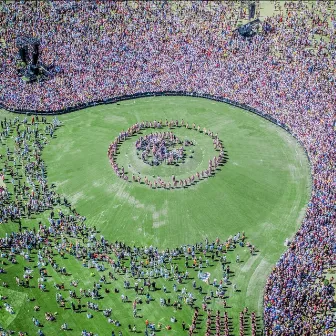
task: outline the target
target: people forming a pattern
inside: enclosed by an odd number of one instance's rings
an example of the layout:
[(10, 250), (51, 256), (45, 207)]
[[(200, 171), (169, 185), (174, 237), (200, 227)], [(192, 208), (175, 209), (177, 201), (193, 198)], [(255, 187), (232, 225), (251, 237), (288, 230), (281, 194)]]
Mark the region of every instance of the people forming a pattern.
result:
[[(181, 123), (179, 120), (162, 122), (163, 121), (144, 121), (134, 124), (125, 131), (121, 131), (115, 139), (110, 145), (107, 152), (110, 163), (116, 174), (120, 178), (124, 180), (146, 184), (151, 188), (161, 188), (168, 189), (188, 187), (196, 183), (213, 175), (218, 167), (225, 161), (225, 154), (222, 141), (218, 138), (218, 134), (215, 134), (211, 131), (196, 125), (195, 123), (189, 125), (182, 119)], [(132, 174), (131, 179), (125, 168), (117, 163), (118, 149), (119, 145), (134, 135), (138, 134), (143, 130), (151, 128), (155, 129), (156, 131), (140, 137), (135, 143), (136, 149), (143, 162), (152, 166), (156, 166), (164, 162), (172, 165), (184, 162), (186, 156), (185, 147), (194, 145), (194, 141), (190, 140), (181, 140), (170, 130), (176, 127), (184, 127), (204, 134), (212, 139), (214, 149), (218, 152), (218, 155), (209, 159), (207, 168), (196, 172), (185, 178), (180, 178), (174, 175), (168, 180), (162, 178), (158, 176), (153, 179), (146, 176), (144, 178), (139, 174)], [(157, 131), (162, 130), (169, 127), (169, 131)]]

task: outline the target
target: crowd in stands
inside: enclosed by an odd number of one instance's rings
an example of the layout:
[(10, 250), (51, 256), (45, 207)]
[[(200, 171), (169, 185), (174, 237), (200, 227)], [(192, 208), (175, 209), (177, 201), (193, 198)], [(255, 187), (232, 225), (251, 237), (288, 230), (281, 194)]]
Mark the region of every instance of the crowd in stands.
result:
[[(271, 29), (262, 31), (251, 39), (242, 38), (234, 29), (240, 13), (232, 2), (109, 2), (105, 1), (85, 2), (39, 2), (36, 11), (30, 3), (14, 2), (0, 5), (1, 32), (0, 67), (0, 102), (9, 109), (56, 110), (127, 94), (152, 91), (183, 91), (209, 94), (233, 100), (265, 112), (287, 126), (305, 147), (311, 163), (312, 175), (312, 193), (302, 225), (285, 252), (272, 271), (266, 285), (264, 299), (264, 322), (266, 335), (331, 335), (334, 327), (333, 317), (329, 313), (333, 304), (333, 287), (324, 277), (324, 271), (335, 267), (335, 117), (336, 96), (335, 83), (336, 43), (334, 6), (328, 1), (284, 3), (284, 10), (265, 20)], [(47, 82), (28, 84), (18, 78), (15, 67), (17, 50), (14, 39), (23, 32), (33, 35), (37, 33), (41, 43), (41, 57), (46, 64), (59, 67), (61, 71)]]

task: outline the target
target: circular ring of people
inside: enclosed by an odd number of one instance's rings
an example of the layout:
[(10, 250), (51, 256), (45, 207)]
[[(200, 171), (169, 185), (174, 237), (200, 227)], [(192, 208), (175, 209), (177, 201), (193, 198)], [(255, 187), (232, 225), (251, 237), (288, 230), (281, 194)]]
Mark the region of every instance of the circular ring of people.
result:
[[(194, 123), (191, 125), (182, 119), (182, 121), (174, 120), (164, 122), (160, 121), (147, 121), (136, 123), (131, 126), (125, 131), (121, 131), (110, 145), (107, 152), (110, 163), (114, 171), (118, 177), (126, 181), (130, 181), (138, 183), (144, 183), (152, 189), (162, 188), (165, 189), (186, 188), (215, 174), (218, 167), (225, 162), (225, 153), (223, 143), (218, 136), (208, 129), (198, 126)], [(191, 147), (195, 145), (193, 140), (186, 139), (182, 140), (174, 134), (173, 130), (182, 127), (196, 131), (210, 137), (212, 140), (214, 149), (219, 154), (209, 159), (207, 169), (194, 172), (186, 178), (181, 178), (172, 174), (171, 180), (167, 180), (158, 176), (153, 180), (146, 176), (142, 177), (140, 173), (138, 174), (133, 173), (131, 179), (129, 172), (127, 172), (123, 166), (119, 166), (117, 162), (117, 158), (120, 153), (118, 149), (122, 143), (128, 140), (133, 136), (141, 134), (143, 130), (150, 129), (154, 130), (149, 134), (142, 135), (136, 140), (135, 145), (138, 158), (150, 166), (158, 166), (164, 164), (177, 166), (184, 163), (187, 156), (187, 147)], [(192, 159), (193, 155), (188, 157)], [(195, 152), (191, 149), (191, 153)]]

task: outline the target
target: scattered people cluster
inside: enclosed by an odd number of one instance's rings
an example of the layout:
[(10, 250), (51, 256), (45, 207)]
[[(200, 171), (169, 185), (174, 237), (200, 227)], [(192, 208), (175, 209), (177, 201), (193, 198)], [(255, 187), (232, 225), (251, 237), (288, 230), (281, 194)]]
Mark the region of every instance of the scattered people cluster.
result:
[[(17, 221), (21, 224), (21, 218), (25, 216), (29, 218), (32, 214), (42, 212), (53, 207), (57, 199), (53, 190), (47, 185), (46, 178), (46, 168), (44, 162), (41, 158), (41, 154), (44, 147), (53, 136), (55, 129), (61, 125), (58, 119), (54, 118), (51, 123), (47, 122), (45, 117), (40, 117), (36, 116), (31, 118), (31, 122), (26, 116), (22, 121), (18, 118), (10, 119), (5, 119), (1, 121), (0, 130), (0, 140), (1, 144), (6, 146), (6, 154), (0, 156), (3, 165), (0, 175), (3, 184), (5, 177), (9, 179), (6, 185), (1, 185), (0, 212), (0, 223), (5, 223), (9, 221)], [(13, 146), (9, 147), (9, 143), (14, 140)]]
[[(161, 251), (153, 246), (130, 246), (118, 241), (109, 241), (93, 227), (89, 227), (85, 224), (86, 218), (80, 215), (67, 200), (54, 192), (52, 206), (44, 209), (48, 211), (48, 224), (40, 222), (33, 228), (24, 228), (0, 238), (0, 260), (2, 265), (3, 281), (1, 285), (6, 288), (14, 289), (6, 280), (8, 268), (19, 264), (24, 260), (23, 274), (18, 272), (15, 277), (16, 286), (23, 289), (28, 289), (36, 286), (42, 295), (48, 296), (51, 288), (51, 280), (53, 272), (57, 273), (57, 279), (62, 278), (64, 282), (53, 282), (53, 287), (56, 292), (56, 304), (60, 310), (70, 309), (75, 313), (85, 314), (87, 319), (92, 319), (98, 314), (102, 314), (112, 329), (112, 335), (122, 335), (122, 330), (137, 331), (140, 324), (125, 326), (111, 306), (105, 306), (104, 295), (113, 295), (133, 313), (134, 321), (141, 315), (141, 304), (155, 304), (153, 296), (160, 294), (160, 305), (168, 309), (173, 308), (175, 313), (187, 307), (196, 311), (202, 310), (212, 322), (216, 324), (217, 335), (221, 334), (222, 330), (230, 330), (226, 312), (222, 322), (218, 312), (211, 309), (212, 302), (219, 300), (222, 304), (223, 308), (227, 310), (227, 302), (237, 291), (237, 286), (234, 282), (235, 273), (230, 261), (232, 254), (236, 253), (236, 263), (241, 263), (238, 250), (249, 249), (252, 259), (257, 252), (256, 248), (247, 240), (244, 232), (239, 232), (222, 242), (218, 237), (213, 242), (206, 239), (202, 242), (191, 245), (186, 245)], [(69, 321), (59, 321), (59, 313), (47, 310), (30, 295), (29, 300), (33, 306), (34, 315), (31, 320), (39, 336), (44, 336), (42, 315), (46, 323), (58, 323), (60, 330), (66, 331), (71, 327)], [(46, 130), (61, 125), (56, 118), (50, 123), (44, 118), (32, 117), (30, 121), (26, 119), (5, 120), (4, 125), (14, 125), (19, 129), (40, 128), (42, 124)], [(64, 260), (72, 257), (73, 263), (78, 263), (91, 274), (92, 280), (88, 286), (85, 281), (72, 278), (64, 264)], [(171, 330), (178, 321), (173, 315), (169, 323), (164, 325), (160, 322), (146, 322), (144, 326), (145, 335), (155, 335), (158, 330)], [(10, 314), (15, 314), (14, 308), (7, 302), (12, 297), (0, 296), (0, 305)], [(183, 330), (188, 330), (190, 335), (194, 334), (195, 326), (194, 320), (187, 324), (181, 320)], [(211, 276), (210, 271), (220, 265), (222, 276), (219, 280)], [(39, 161), (43, 166), (42, 156), (33, 156), (27, 161), (32, 162)], [(17, 146), (15, 137), (6, 140), (6, 145)], [(51, 189), (45, 176), (42, 193)], [(28, 147), (37, 140), (33, 137), (25, 140)], [(31, 176), (29, 170), (24, 170), (19, 178)], [(17, 198), (18, 189), (15, 193), (10, 191), (9, 200)], [(94, 335), (89, 331), (83, 330), (81, 335)], [(119, 286), (121, 279), (125, 279), (121, 290)], [(25, 335), (25, 331), (20, 331), (19, 335)], [(2, 331), (6, 336), (10, 331)], [(11, 157), (4, 158), (10, 162)], [(9, 174), (5, 174), (5, 182)], [(32, 155), (36, 152), (29, 150)]]

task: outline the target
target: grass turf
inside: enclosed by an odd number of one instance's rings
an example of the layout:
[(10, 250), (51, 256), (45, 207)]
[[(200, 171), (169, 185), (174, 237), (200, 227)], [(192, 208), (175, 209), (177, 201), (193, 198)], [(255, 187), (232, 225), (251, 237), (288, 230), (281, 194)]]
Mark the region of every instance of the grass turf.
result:
[[(302, 149), (289, 134), (267, 121), (255, 115), (228, 105), (203, 99), (180, 97), (153, 97), (127, 101), (112, 105), (99, 106), (59, 117), (64, 123), (44, 150), (43, 157), (47, 165), (49, 183), (55, 183), (58, 192), (67, 197), (81, 214), (86, 216), (88, 225), (95, 225), (108, 240), (124, 240), (127, 244), (154, 245), (163, 248), (195, 243), (208, 237), (211, 241), (218, 237), (223, 240), (236, 233), (244, 231), (248, 240), (258, 248), (259, 252), (252, 257), (244, 247), (228, 255), (228, 260), (232, 262), (233, 280), (240, 292), (234, 294), (231, 285), (228, 289), (228, 312), (233, 321), (234, 335), (238, 334), (239, 312), (246, 306), (262, 315), (262, 292), (268, 274), (284, 249), (285, 238), (292, 236), (301, 222), (310, 191), (309, 165)], [(216, 175), (189, 188), (176, 190), (151, 190), (146, 186), (120, 180), (112, 170), (107, 157), (107, 148), (120, 131), (139, 121), (165, 119), (193, 122), (218, 134), (228, 154), (229, 160)], [(109, 335), (112, 329), (101, 314), (96, 314), (92, 320), (88, 320), (85, 314), (74, 313), (70, 310), (60, 310), (56, 307), (54, 282), (65, 282), (68, 289), (71, 278), (81, 279), (80, 286), (87, 287), (98, 279), (90, 277), (90, 272), (71, 256), (61, 261), (73, 275), (66, 277), (49, 269), (49, 293), (42, 293), (35, 288), (27, 290), (13, 286), (14, 276), (22, 271), (22, 259), (19, 266), (9, 266), (7, 274), (0, 276), (11, 284), (11, 288), (36, 298), (35, 303), (26, 301), (20, 294), (13, 304), (17, 306), (15, 319), (0, 319), (6, 328), (20, 329), (37, 333), (30, 320), (37, 315), (42, 322), (44, 311), (59, 312), (56, 324), (45, 323), (44, 331), (46, 335), (56, 335), (62, 322), (67, 321), (73, 330), (66, 333), (76, 335), (85, 328), (101, 335)], [(141, 306), (142, 319), (133, 320), (131, 304), (121, 304), (119, 296), (109, 294), (101, 301), (104, 308), (111, 307), (122, 324), (121, 330), (127, 332), (127, 325), (135, 323), (142, 333), (145, 318), (157, 323), (169, 324), (171, 315), (176, 315), (178, 322), (170, 333), (183, 335), (180, 323), (183, 319), (190, 324), (193, 311), (187, 307), (176, 313), (171, 308), (161, 308), (159, 302), (162, 291), (153, 292), (154, 302)], [(190, 174), (203, 167), (214, 154), (211, 141), (184, 129), (175, 129), (175, 133), (181, 137), (187, 137), (196, 140), (195, 157), (177, 168), (180, 174)], [(158, 167), (145, 166), (135, 155), (133, 139), (121, 145), (118, 159), (125, 167), (129, 161), (134, 169), (145, 175), (169, 176), (171, 169), (163, 165)], [(209, 270), (212, 279), (221, 279), (221, 266), (215, 263)], [(110, 288), (118, 287), (122, 290), (123, 274)], [(12, 230), (15, 226), (8, 224), (0, 227), (1, 233)], [(37, 303), (43, 307), (40, 313), (34, 313), (32, 307)], [(234, 261), (237, 252), (243, 261), (237, 265)], [(214, 309), (221, 307), (216, 299), (210, 306)], [(204, 293), (212, 288), (202, 284)], [(45, 220), (47, 215), (43, 214), (35, 218)], [(172, 283), (168, 282), (167, 288), (172, 292)], [(158, 280), (158, 286), (162, 288), (164, 281)], [(25, 225), (30, 226), (35, 221), (26, 221)], [(204, 318), (199, 326), (204, 330)], [(10, 115), (4, 111), (2, 117)], [(186, 287), (191, 290), (189, 282)]]

